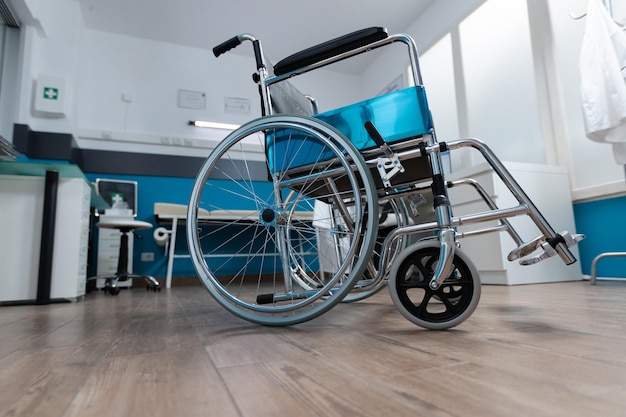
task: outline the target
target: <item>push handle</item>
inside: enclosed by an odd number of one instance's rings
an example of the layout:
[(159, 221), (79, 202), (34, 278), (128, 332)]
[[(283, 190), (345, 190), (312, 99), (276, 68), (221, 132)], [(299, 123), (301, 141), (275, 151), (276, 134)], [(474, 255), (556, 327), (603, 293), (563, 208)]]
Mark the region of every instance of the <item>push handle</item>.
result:
[(263, 54), (261, 46), (260, 41), (253, 36), (249, 34), (243, 34), (234, 37), (213, 48), (213, 52), (216, 57), (236, 47), (246, 40), (252, 41), (254, 50), (255, 58), (258, 70), (266, 67), (264, 61)]
[(239, 35), (231, 38), (217, 46), (213, 48), (213, 52), (215, 56), (216, 57), (218, 57), (222, 54), (236, 47), (242, 43), (242, 40)]

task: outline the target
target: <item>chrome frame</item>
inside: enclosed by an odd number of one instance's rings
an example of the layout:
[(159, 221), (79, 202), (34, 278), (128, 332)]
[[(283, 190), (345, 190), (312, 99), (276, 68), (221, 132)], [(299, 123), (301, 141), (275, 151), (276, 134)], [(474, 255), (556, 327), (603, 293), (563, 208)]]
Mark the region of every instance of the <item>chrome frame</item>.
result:
[[(478, 183), (471, 179), (463, 180), (465, 184), (473, 185), (489, 207), (490, 211), (459, 217), (453, 217), (449, 202), (435, 206), (436, 221), (399, 227), (390, 233), (384, 241), (377, 277), (373, 281), (372, 285), (378, 285), (388, 273), (391, 266), (387, 261), (388, 254), (394, 241), (402, 236), (420, 233), (427, 231), (439, 230), (438, 238), (441, 245), (439, 261), (429, 287), (436, 290), (452, 272), (454, 253), (457, 243), (457, 238), (496, 231), (507, 231), (519, 247), (509, 255), (509, 260), (513, 260), (539, 249), (543, 249), (543, 253), (522, 264), (535, 263), (557, 253), (566, 265), (573, 264), (577, 260), (568, 248), (585, 237), (581, 235), (570, 236), (567, 232), (560, 234), (556, 233), (514, 178), (485, 143), (477, 139), (469, 138), (446, 143), (447, 149), (452, 150), (467, 147), (478, 150), (517, 200), (519, 206), (500, 210)], [(288, 79), (371, 50), (397, 42), (407, 44), (411, 71), (415, 85), (423, 86), (418, 51), (413, 39), (407, 35), (398, 34), (278, 76), (268, 76), (267, 63), (262, 64), (258, 71), (258, 80), (262, 100), (266, 114), (271, 115), (272, 110), (269, 86)], [(444, 175), (440, 154), (442, 150), (432, 129), (431, 134), (424, 135), (416, 141), (425, 143), (425, 151), (428, 156), (432, 176)], [(520, 215), (528, 215), (543, 235), (533, 241), (525, 243), (506, 218)], [(415, 140), (391, 144), (394, 154), (400, 161), (415, 157), (424, 156), (417, 146), (411, 147)], [(500, 220), (500, 226), (464, 233), (457, 233), (455, 228), (465, 224), (479, 223), (494, 220)], [(375, 169), (381, 150), (369, 150), (362, 152), (368, 166)], [(391, 193), (395, 196), (401, 196), (405, 192), (415, 192), (415, 189), (403, 189)], [(257, 41), (253, 36), (241, 35), (240, 40)], [(380, 197), (384, 199), (390, 193), (385, 189)], [(443, 186), (447, 192), (448, 184)]]

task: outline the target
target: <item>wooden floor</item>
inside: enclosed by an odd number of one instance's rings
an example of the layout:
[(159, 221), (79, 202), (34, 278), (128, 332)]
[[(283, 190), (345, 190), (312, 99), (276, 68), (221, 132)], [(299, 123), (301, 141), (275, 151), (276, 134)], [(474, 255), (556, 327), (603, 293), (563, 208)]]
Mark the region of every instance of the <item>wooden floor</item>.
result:
[(42, 306), (0, 307), (0, 415), (37, 417), (104, 416), (204, 417), (321, 416), (527, 416), (626, 416), (626, 283), (603, 282), (591, 287), (587, 281), (510, 287), (483, 286), (483, 297), (473, 317), (455, 329), (441, 332), (421, 330), (397, 313), (386, 291), (359, 303), (340, 305), (316, 320), (290, 328), (265, 328), (242, 321), (219, 307), (202, 287), (177, 287), (157, 293), (137, 289), (124, 291), (115, 298), (96, 291), (77, 303)]

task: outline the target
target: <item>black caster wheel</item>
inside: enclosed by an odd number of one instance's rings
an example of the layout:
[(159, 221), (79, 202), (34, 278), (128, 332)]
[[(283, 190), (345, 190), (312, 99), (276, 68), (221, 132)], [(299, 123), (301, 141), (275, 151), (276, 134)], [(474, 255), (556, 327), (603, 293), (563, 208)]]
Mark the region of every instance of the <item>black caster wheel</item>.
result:
[(120, 287), (109, 287), (108, 290), (109, 294), (113, 296), (117, 296), (120, 292)]
[(454, 270), (438, 289), (434, 290), (429, 287), (429, 283), (434, 274), (439, 258), (439, 242), (420, 242), (405, 249), (399, 256), (392, 267), (389, 286), (392, 299), (397, 309), (410, 321), (424, 328), (439, 330), (451, 328), (466, 320), (474, 311), (480, 298), (480, 282), (477, 270), (466, 255), (459, 249), (455, 250), (454, 261)]

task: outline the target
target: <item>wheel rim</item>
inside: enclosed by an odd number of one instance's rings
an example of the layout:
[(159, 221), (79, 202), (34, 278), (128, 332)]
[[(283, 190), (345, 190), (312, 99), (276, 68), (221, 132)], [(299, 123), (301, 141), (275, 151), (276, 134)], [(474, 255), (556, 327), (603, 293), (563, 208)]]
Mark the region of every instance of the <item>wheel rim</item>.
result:
[(468, 261), (464, 260), (465, 256), (461, 255), (458, 250), (454, 257), (454, 270), (437, 290), (431, 289), (429, 285), (439, 258), (439, 248), (437, 244), (427, 244), (417, 248), (411, 247), (406, 250), (411, 253), (400, 257), (398, 265), (393, 268), (394, 272), (391, 282), (392, 297), (402, 313), (411, 321), (426, 328), (437, 329), (449, 328), (465, 320), (474, 310), (477, 304), (480, 293), (480, 285), (474, 266)]
[[(204, 164), (194, 184), (187, 221), (189, 244), (194, 265), (202, 281), (217, 301), (232, 312), (245, 319), (263, 324), (276, 325), (292, 324), (310, 319), (329, 309), (346, 294), (357, 273), (364, 268), (363, 255), (371, 250), (376, 225), (362, 214), (374, 196), (371, 178), (360, 156), (343, 137), (327, 125), (313, 119), (280, 116), (258, 119), (238, 129), (221, 142)], [(318, 246), (323, 242), (318, 233), (320, 223), (333, 224), (327, 244), (332, 246), (348, 236), (345, 254), (332, 274), (322, 274)], [(199, 208), (234, 216), (237, 212), (226, 202), (228, 198), (237, 200), (237, 205), (247, 206), (254, 214), (235, 223), (221, 224), (198, 219)], [(332, 218), (308, 218), (319, 200), (343, 206), (343, 211), (336, 210)], [(329, 183), (342, 183), (341, 198), (333, 198)], [(233, 257), (221, 256), (232, 245), (240, 245)], [(264, 169), (265, 181), (259, 178), (259, 167)], [(212, 241), (212, 248), (206, 248), (205, 241)], [(297, 159), (304, 155), (308, 165)], [(228, 236), (234, 225), (238, 229)], [(360, 190), (368, 197), (361, 198)], [(257, 152), (265, 147), (268, 152)], [(278, 149), (279, 145), (288, 151)]]

